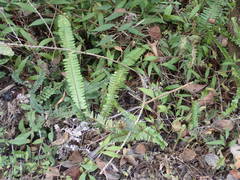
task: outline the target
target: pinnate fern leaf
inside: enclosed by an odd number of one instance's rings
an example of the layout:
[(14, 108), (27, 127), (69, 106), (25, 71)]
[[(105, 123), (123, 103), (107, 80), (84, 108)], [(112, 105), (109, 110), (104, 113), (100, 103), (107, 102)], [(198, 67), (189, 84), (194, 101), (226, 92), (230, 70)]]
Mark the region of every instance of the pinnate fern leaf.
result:
[[(118, 94), (118, 92), (123, 85), (124, 85), (124, 81), (126, 80), (126, 75), (127, 77), (128, 70), (126, 67), (120, 66), (118, 70), (116, 71), (115, 72), (110, 79), (110, 82), (108, 88), (108, 92), (104, 102), (103, 107), (100, 114), (101, 114), (101, 116), (105, 118), (112, 112), (112, 108)], [(127, 53), (129, 54), (126, 54), (122, 63), (127, 66), (133, 66), (136, 62), (142, 55), (145, 51), (145, 49), (143, 48), (137, 48)]]
[[(77, 108), (84, 110), (87, 110), (87, 105), (85, 97), (84, 81), (80, 71), (80, 65), (78, 61), (78, 58), (76, 53), (72, 51), (70, 51), (65, 54), (64, 65), (66, 74), (66, 78), (69, 86), (71, 96)], [(72, 30), (71, 25), (67, 18), (65, 16), (61, 15), (60, 15), (58, 19), (59, 35), (61, 39), (63, 49), (64, 48), (66, 48), (74, 50), (76, 49)]]

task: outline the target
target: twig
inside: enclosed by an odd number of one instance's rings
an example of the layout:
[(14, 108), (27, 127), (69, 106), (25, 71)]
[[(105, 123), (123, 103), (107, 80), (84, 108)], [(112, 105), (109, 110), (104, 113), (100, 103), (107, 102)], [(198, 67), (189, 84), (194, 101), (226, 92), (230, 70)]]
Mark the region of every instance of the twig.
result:
[(167, 92), (165, 92), (160, 95), (156, 97), (151, 99), (151, 100), (146, 101), (144, 105), (146, 105), (158, 99), (168, 95), (175, 92), (185, 88), (194, 82), (189, 82), (191, 83), (188, 83), (180, 87)]
[(11, 84), (9, 85), (3, 89), (1, 90), (0, 91), (0, 95), (4, 94), (6, 92), (11, 89), (11, 88), (15, 86), (15, 84)]
[(0, 46), (1, 44), (3, 45), (7, 45), (12, 47), (16, 46), (14, 47), (22, 47), (34, 49), (40, 48), (41, 49), (55, 50), (66, 51), (70, 51), (78, 54), (82, 54), (96, 57), (100, 59), (105, 59), (111, 61), (127, 68), (130, 70), (131, 70), (137, 73), (134, 69), (122, 63), (107, 57), (100, 55), (99, 55), (92, 53), (85, 52), (83, 51), (70, 49), (66, 48), (52, 47), (47, 46), (31, 45), (23, 44), (13, 43), (9, 43), (1, 42), (0, 40)]

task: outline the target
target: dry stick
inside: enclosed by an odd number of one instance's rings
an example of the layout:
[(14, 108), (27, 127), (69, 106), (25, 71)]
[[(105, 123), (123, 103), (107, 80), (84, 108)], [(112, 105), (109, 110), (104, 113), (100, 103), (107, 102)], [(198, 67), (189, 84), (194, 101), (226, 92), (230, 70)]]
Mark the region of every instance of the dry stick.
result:
[[(146, 94), (143, 98), (143, 101), (140, 112), (136, 121), (135, 122), (135, 126), (138, 123), (143, 112), (143, 110), (145, 106), (146, 105), (160, 98), (175, 92), (182, 89), (186, 88), (188, 86), (194, 82), (189, 82), (191, 83), (188, 83), (180, 87), (170, 91), (163, 93), (160, 95), (150, 100), (146, 101), (145, 100)], [(131, 135), (131, 132), (129, 132), (127, 136), (120, 147), (121, 147), (116, 153), (118, 154), (124, 146)], [(111, 158), (110, 160), (104, 167), (101, 171), (100, 173), (101, 175), (112, 162), (114, 159), (115, 158)]]
[(100, 55), (94, 54), (95, 53), (90, 53), (78, 50), (74, 50), (66, 48), (52, 47), (46, 46), (30, 45), (14, 43), (9, 43), (1, 42), (0, 40), (0, 45), (5, 45), (13, 47), (15, 46), (16, 47), (24, 47), (34, 49), (40, 48), (41, 49), (57, 50), (64, 51), (70, 51), (78, 54), (82, 54), (92, 56), (99, 58), (105, 59), (111, 61), (127, 68), (130, 70), (131, 70), (137, 73), (134, 69), (122, 63), (110, 58)]

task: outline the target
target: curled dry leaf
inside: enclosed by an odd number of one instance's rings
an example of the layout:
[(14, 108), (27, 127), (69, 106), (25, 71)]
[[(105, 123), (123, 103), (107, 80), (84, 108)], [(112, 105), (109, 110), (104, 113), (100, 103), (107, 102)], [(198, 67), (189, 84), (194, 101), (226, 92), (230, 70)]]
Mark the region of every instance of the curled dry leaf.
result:
[(179, 156), (184, 160), (182, 161), (188, 162), (193, 160), (196, 156), (195, 150), (194, 152), (192, 149), (187, 149), (189, 148), (185, 149), (181, 155)]
[(234, 124), (233, 121), (229, 120), (218, 120), (214, 122), (214, 124), (217, 128), (225, 130), (232, 130), (234, 128)]
[(154, 26), (150, 28), (149, 27), (148, 33), (153, 40), (159, 40), (161, 37), (161, 31), (159, 27), (160, 26)]
[(59, 138), (58, 136), (58, 139), (52, 142), (53, 147), (54, 146), (58, 146), (63, 144), (67, 142), (69, 138), (69, 135), (66, 131), (62, 136), (61, 134)]
[(208, 94), (208, 95), (199, 100), (198, 102), (200, 106), (204, 106), (214, 104), (214, 98), (216, 95), (216, 94), (215, 90), (211, 89)]
[(199, 92), (204, 89), (207, 85), (195, 84), (190, 84), (184, 88), (184, 90), (189, 91), (189, 92), (194, 94), (195, 93)]
[(135, 152), (139, 154), (144, 155), (145, 154), (147, 150), (145, 145), (141, 143), (142, 144), (138, 144), (135, 149)]

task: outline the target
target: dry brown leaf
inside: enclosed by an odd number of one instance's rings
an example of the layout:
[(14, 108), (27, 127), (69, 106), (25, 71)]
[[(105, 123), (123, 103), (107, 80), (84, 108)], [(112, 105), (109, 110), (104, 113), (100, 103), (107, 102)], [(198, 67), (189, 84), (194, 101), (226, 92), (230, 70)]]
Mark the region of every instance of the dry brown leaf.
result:
[(126, 9), (122, 8), (117, 8), (113, 11), (116, 13), (126, 13), (127, 12)]
[(123, 51), (122, 47), (118, 46), (114, 46), (114, 49), (118, 51), (123, 52)]
[[(119, 179), (119, 175), (115, 172), (108, 170), (111, 168), (106, 168), (103, 172), (103, 173), (105, 176), (107, 180), (117, 180)], [(105, 167), (107, 163), (98, 158), (95, 160), (96, 164), (101, 171), (102, 171), (104, 167)]]
[(60, 136), (57, 140), (53, 141), (52, 144), (54, 146), (58, 146), (64, 144), (66, 141), (67, 143), (68, 138), (69, 140), (69, 135), (66, 131), (64, 134)]
[(209, 18), (208, 21), (209, 23), (214, 24), (216, 23), (216, 19), (212, 18)]
[(138, 144), (135, 149), (135, 152), (139, 154), (144, 155), (145, 154), (147, 150), (145, 145), (141, 143), (142, 144)]
[(148, 33), (153, 40), (159, 40), (161, 37), (161, 31), (159, 27), (160, 26), (154, 26), (150, 28), (149, 27)]
[(70, 161), (74, 162), (75, 163), (79, 163), (83, 162), (83, 159), (80, 153), (78, 152), (80, 151), (74, 151), (70, 156), (68, 159)]
[(45, 177), (45, 180), (53, 180), (54, 178), (55, 177), (59, 177), (60, 175), (59, 169), (55, 167), (49, 167)]
[(75, 166), (73, 167), (72, 167), (66, 170), (65, 173), (66, 176), (70, 176), (72, 179), (73, 180), (79, 180), (79, 178), (81, 174), (80, 167), (79, 166)]
[(240, 179), (240, 172), (236, 169), (232, 170), (228, 173), (231, 174), (234, 178), (239, 179)]
[(195, 93), (199, 92), (204, 89), (207, 85), (195, 84), (190, 84), (184, 88), (184, 90), (189, 91), (189, 92), (194, 94)]
[(214, 122), (214, 125), (218, 128), (225, 130), (232, 130), (234, 128), (234, 124), (233, 121), (229, 120), (218, 120)]
[(124, 159), (126, 159), (126, 161), (130, 164), (134, 166), (137, 166), (138, 164), (138, 163), (135, 159), (133, 155), (126, 155), (125, 154)]
[(120, 168), (121, 167), (127, 163), (127, 160), (125, 158), (121, 158), (120, 161), (119, 166), (120, 164)]
[(186, 162), (191, 161), (196, 157), (196, 155), (195, 151), (194, 151), (191, 149), (186, 148), (180, 156), (183, 160), (184, 161)]
[(160, 53), (158, 49), (157, 50), (157, 46), (158, 42), (156, 41), (152, 43), (148, 42), (148, 44), (150, 47), (155, 57), (156, 55), (157, 57), (160, 56)]
[(214, 104), (214, 98), (216, 95), (215, 91), (214, 90), (210, 90), (207, 96), (204, 97), (198, 101), (198, 102), (200, 106), (204, 106)]
[(120, 166), (121, 166), (127, 162), (132, 165), (135, 166), (139, 165), (138, 164), (138, 163), (135, 159), (134, 154), (133, 156), (133, 151), (130, 149), (124, 148), (123, 151), (123, 155), (120, 161)]

